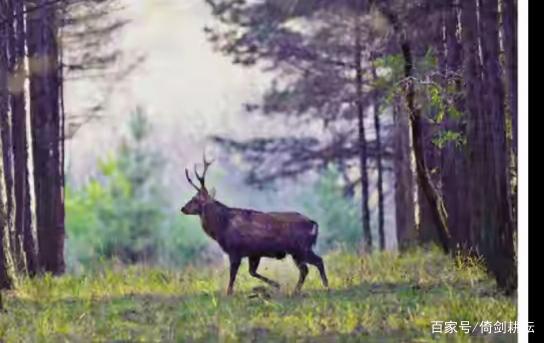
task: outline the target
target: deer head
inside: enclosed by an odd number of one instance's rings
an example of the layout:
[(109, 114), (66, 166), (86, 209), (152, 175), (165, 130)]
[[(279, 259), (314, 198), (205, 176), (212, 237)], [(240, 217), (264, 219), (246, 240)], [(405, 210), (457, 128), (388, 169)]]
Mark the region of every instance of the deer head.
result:
[(203, 156), (203, 161), (204, 169), (201, 176), (198, 172), (196, 164), (194, 166), (194, 173), (196, 177), (200, 184), (200, 188), (194, 183), (189, 175), (189, 171), (185, 168), (185, 173), (187, 180), (192, 187), (197, 191), (197, 194), (187, 203), (182, 207), (181, 212), (187, 215), (200, 215), (205, 204), (213, 202), (213, 191), (210, 193), (206, 187), (205, 183), (205, 179), (207, 171), (209, 167), (214, 161), (207, 161), (204, 153)]

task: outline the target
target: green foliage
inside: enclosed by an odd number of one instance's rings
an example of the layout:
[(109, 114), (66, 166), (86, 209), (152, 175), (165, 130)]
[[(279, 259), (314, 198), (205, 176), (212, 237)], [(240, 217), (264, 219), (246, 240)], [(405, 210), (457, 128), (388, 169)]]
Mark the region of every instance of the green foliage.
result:
[(429, 85), (428, 90), (428, 95), (430, 99), (430, 106), (436, 110), (436, 114), (434, 120), (435, 123), (439, 123), (443, 122), (446, 114), (446, 110), (444, 102), (442, 98), (441, 88), (438, 85), (434, 84), (430, 86)]
[(459, 132), (454, 131), (450, 130), (442, 130), (434, 136), (432, 141), (435, 146), (441, 149), (447, 144), (451, 141), (456, 147), (460, 147), (466, 144), (466, 138)]
[(400, 90), (397, 84), (403, 77), (404, 69), (404, 61), (402, 55), (398, 54), (390, 54), (375, 60), (374, 65), (380, 73), (378, 74), (379, 76), (375, 82), (374, 86), (376, 89), (384, 92), (384, 103), (390, 105), (393, 103), (395, 98)]
[(358, 342), (363, 341), (421, 342), (436, 341), (496, 341), (515, 342), (516, 336), (499, 334), (482, 337), (465, 335), (461, 330), (457, 335), (431, 334), (432, 321), (469, 321), (471, 325), (484, 321), (516, 321), (516, 300), (501, 295), (478, 261), (453, 258), (444, 255), (437, 249), (426, 250), (416, 249), (402, 254), (383, 252), (362, 256), (340, 251), (324, 256), (331, 287), (331, 292), (323, 291), (316, 268), (311, 268), (302, 295), (291, 294), (298, 276), (297, 268), (289, 261), (264, 260), (260, 270), (266, 275), (281, 282), (282, 288), (279, 292), (267, 288), (257, 291), (263, 283), (248, 275), (246, 262), (241, 266), (234, 296), (226, 297), (224, 292), (228, 277), (228, 268), (214, 269), (188, 267), (180, 271), (135, 266), (117, 271), (110, 268), (81, 276), (69, 275), (57, 278), (49, 276), (23, 280), (19, 289), (4, 294), (5, 312), (0, 314), (0, 342), (74, 342), (87, 341), (100, 342), (123, 341), (145, 342), (244, 341)]
[[(417, 63), (415, 74), (416, 79), (415, 86), (416, 91), (421, 101), (423, 113), (428, 114), (430, 120), (437, 124), (443, 123), (445, 119), (459, 122), (463, 120), (463, 113), (459, 111), (455, 105), (461, 95), (454, 78), (444, 80), (441, 75), (436, 83), (432, 75), (437, 69), (438, 61), (435, 51), (430, 47), (426, 53)], [(379, 77), (374, 86), (378, 89), (385, 91), (385, 104), (392, 104), (395, 98), (399, 95), (402, 90), (399, 83), (403, 78), (404, 61), (402, 56), (398, 54), (387, 55), (375, 61), (375, 66), (386, 71)], [(461, 132), (454, 132), (450, 130), (440, 130), (434, 138), (433, 142), (437, 147), (441, 148), (449, 142), (453, 142), (456, 146), (460, 146), (464, 144), (466, 139)]]
[(463, 115), (456, 106), (461, 95), (455, 77), (436, 74), (437, 64), (437, 60), (436, 55), (433, 49), (428, 49), (427, 53), (420, 61), (416, 70), (416, 75), (418, 80), (415, 84), (415, 88), (421, 103), (422, 111), (434, 123), (439, 130), (434, 136), (432, 142), (437, 148), (441, 149), (451, 141), (456, 147), (460, 147), (466, 143), (466, 139), (462, 132), (449, 130), (442, 125), (447, 120), (451, 123), (455, 122), (459, 123), (464, 120)]
[(356, 199), (349, 198), (344, 195), (342, 184), (339, 183), (339, 174), (333, 167), (329, 167), (317, 183), (312, 191), (304, 196), (303, 202), (307, 212), (312, 214), (319, 224), (319, 231), (318, 248), (323, 251), (344, 247), (351, 250), (355, 250), (361, 241), (362, 233), (360, 207)]
[(139, 108), (131, 117), (128, 136), (124, 137), (117, 153), (98, 161), (98, 174), (83, 186), (75, 187), (68, 184), (66, 202), (66, 218), (68, 235), (67, 256), (69, 267), (73, 270), (80, 270), (85, 267), (91, 267), (99, 260), (119, 260), (123, 263), (145, 262), (150, 263), (160, 262), (182, 264), (193, 258), (204, 246), (206, 241), (197, 225), (186, 219), (182, 219), (177, 211), (173, 212), (164, 196), (166, 192), (162, 183), (164, 162), (158, 150), (154, 149), (148, 140), (151, 128), (143, 111)]
[[(434, 113), (434, 115), (431, 119), (434, 123), (439, 124), (443, 123), (446, 118), (452, 121), (460, 122), (463, 118), (462, 114), (455, 106), (454, 98), (456, 94), (454, 90), (451, 90), (449, 86), (444, 87), (437, 83), (431, 83), (420, 88), (423, 93), (429, 98), (428, 104), (426, 107), (426, 113)], [(449, 143), (453, 143), (457, 147), (462, 147), (466, 142), (466, 138), (462, 132), (450, 130), (445, 128), (441, 128), (434, 136), (432, 140), (433, 144), (438, 148), (441, 149)]]
[(392, 81), (397, 81), (401, 78), (403, 74), (404, 62), (402, 55), (398, 54), (389, 54), (375, 60), (374, 64), (376, 68), (382, 68), (388, 70), (386, 79)]

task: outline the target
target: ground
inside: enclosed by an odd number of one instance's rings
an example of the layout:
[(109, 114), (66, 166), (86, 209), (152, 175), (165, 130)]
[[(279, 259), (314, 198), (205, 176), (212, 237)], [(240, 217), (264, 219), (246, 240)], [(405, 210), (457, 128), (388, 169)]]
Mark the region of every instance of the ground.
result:
[[(111, 267), (81, 276), (67, 275), (59, 278), (47, 277), (21, 281), (15, 291), (4, 292), (4, 312), (0, 313), (0, 342), (92, 342), (116, 341), (145, 342), (238, 341), (271, 342), (390, 341), (394, 342), (459, 341), (487, 341), (516, 342), (516, 336), (506, 334), (480, 335), (482, 321), (510, 323), (516, 320), (516, 298), (502, 296), (477, 260), (468, 261), (445, 256), (435, 249), (425, 250), (417, 249), (402, 255), (392, 252), (386, 252), (363, 256), (345, 252), (332, 253), (324, 256), (331, 287), (328, 292), (323, 289), (316, 269), (312, 267), (301, 295), (291, 294), (297, 279), (297, 270), (288, 258), (282, 261), (264, 260), (258, 271), (282, 283), (282, 289), (276, 292), (248, 275), (246, 261), (241, 267), (233, 297), (226, 296), (227, 267), (188, 267), (176, 271), (139, 266), (125, 268)], [(458, 334), (432, 333), (432, 321), (469, 322), (473, 333), (466, 336), (457, 325)]]

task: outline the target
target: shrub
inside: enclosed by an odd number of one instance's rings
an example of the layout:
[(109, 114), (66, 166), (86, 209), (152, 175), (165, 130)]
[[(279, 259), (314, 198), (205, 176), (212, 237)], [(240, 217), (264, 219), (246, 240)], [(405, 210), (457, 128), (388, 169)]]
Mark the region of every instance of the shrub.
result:
[(68, 183), (66, 194), (66, 218), (68, 235), (67, 256), (69, 267), (74, 270), (92, 266), (96, 260), (110, 260), (115, 259), (127, 264), (140, 263), (182, 264), (194, 259), (207, 242), (196, 221), (172, 215), (171, 207), (163, 194), (167, 194), (161, 182), (163, 177), (164, 161), (159, 151), (151, 145), (148, 138), (152, 130), (143, 110), (139, 109), (132, 114), (127, 137), (123, 137), (122, 142), (115, 153), (99, 161), (97, 174), (88, 182), (78, 188)]

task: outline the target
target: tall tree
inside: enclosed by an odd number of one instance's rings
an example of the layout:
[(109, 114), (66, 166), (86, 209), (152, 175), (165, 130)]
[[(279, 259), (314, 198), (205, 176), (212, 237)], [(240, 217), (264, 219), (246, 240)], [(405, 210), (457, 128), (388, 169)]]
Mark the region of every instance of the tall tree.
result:
[(13, 13), (13, 23), (9, 39), (10, 53), (10, 71), (13, 81), (10, 90), (10, 100), (12, 115), (11, 127), (13, 140), (13, 155), (15, 176), (14, 180), (15, 216), (15, 230), (21, 252), (20, 263), (24, 264), (19, 269), (25, 269), (31, 276), (37, 272), (37, 264), (36, 247), (32, 225), (32, 214), (28, 165), (28, 145), (27, 136), (28, 132), (27, 119), (27, 113), (24, 82), (28, 74), (26, 69), (25, 60), (26, 33), (24, 26), (24, 19), (25, 5), (23, 1), (9, 0), (11, 5), (11, 13)]
[(362, 55), (361, 28), (360, 17), (364, 10), (363, 8), (359, 8), (355, 13), (354, 28), (354, 35), (355, 39), (354, 50), (355, 79), (356, 95), (357, 120), (358, 134), (359, 158), (360, 163), (361, 187), (362, 192), (361, 201), (362, 226), (364, 234), (365, 251), (369, 252), (372, 248), (372, 239), (370, 223), (369, 192), (368, 162), (367, 149), (367, 142), (365, 130), (364, 111), (365, 113), (365, 102), (363, 99), (363, 88), (364, 84), (363, 79)]
[[(504, 51), (504, 68), (506, 83), (506, 93), (511, 130), (511, 139), (509, 146), (512, 152), (510, 156), (512, 160), (511, 165), (513, 173), (517, 173), (518, 135), (518, 84), (517, 67), (518, 69), (517, 54), (518, 50), (517, 45), (517, 0), (502, 0), (502, 40)], [(511, 199), (514, 225), (517, 226), (517, 177), (511, 179)]]
[[(442, 164), (446, 154), (451, 155), (446, 158), (454, 158), (450, 151), (458, 142), (449, 138), (454, 132), (453, 125), (456, 121), (453, 117), (451, 109), (446, 105), (451, 97), (447, 92), (450, 91), (449, 82), (451, 77), (446, 59), (446, 55), (450, 53), (451, 46), (446, 45), (445, 36), (450, 34), (446, 26), (452, 12), (455, 16), (455, 9), (451, 0), (436, 10), (438, 16), (437, 29), (435, 35), (430, 35), (427, 59), (433, 61), (431, 69), (423, 79), (430, 79), (435, 84), (422, 92), (430, 95), (424, 106), (422, 126), (422, 132), (424, 139), (424, 155), (433, 182), (442, 196), (445, 206), (448, 210), (447, 217), (448, 228), (453, 237), (451, 223), (452, 215), (449, 210), (448, 202), (449, 196), (446, 191), (451, 190), (457, 194), (457, 190), (445, 187), (446, 175), (451, 170), (446, 170)], [(420, 206), (419, 234), (422, 242), (440, 242), (437, 228), (432, 216), (432, 206), (427, 199), (422, 188), (418, 187)], [(433, 74), (438, 76), (433, 78)]]
[[(0, 180), (0, 289), (7, 289), (11, 288), (13, 284), (13, 280), (10, 271), (10, 261), (9, 235), (6, 217), (4, 190), (4, 184), (3, 180)], [(4, 178), (3, 177), (3, 162), (0, 166), (0, 177)]]
[[(374, 101), (381, 104), (378, 108), (378, 117), (374, 121), (379, 124), (381, 117), (380, 108), (383, 107), (385, 112), (389, 106), (392, 113), (393, 129), (388, 138), (392, 143), (393, 154), (392, 165), (394, 177), (393, 186), (394, 191), (396, 236), (399, 250), (403, 250), (418, 243), (416, 224), (416, 205), (417, 201), (415, 187), (417, 183), (414, 174), (412, 162), (413, 146), (411, 140), (409, 120), (402, 105), (403, 99), (399, 93), (397, 85), (403, 74), (403, 59), (397, 54), (390, 54), (374, 60), (373, 69), (389, 70), (381, 76), (374, 74), (374, 92), (380, 94)], [(381, 125), (375, 131), (381, 131)]]
[(411, 246), (416, 242), (415, 200), (415, 192), (414, 183), (415, 179), (413, 174), (411, 162), (411, 145), (409, 123), (407, 115), (403, 113), (400, 104), (398, 104), (399, 100), (395, 99), (393, 106), (395, 128), (394, 132), (395, 150), (394, 166), (395, 178), (395, 212), (398, 247), (402, 250)]
[[(63, 91), (64, 71), (77, 78), (96, 77), (106, 78), (106, 73), (120, 54), (119, 50), (109, 45), (112, 35), (125, 24), (125, 20), (113, 19), (108, 15), (117, 7), (119, 0), (63, 1), (31, 0), (2, 0), (1, 4), (0, 26), (2, 30), (2, 52), (6, 69), (2, 70), (2, 82), (10, 85), (3, 88), (5, 105), (0, 113), (0, 134), (4, 149), (2, 156), (4, 170), (2, 174), (6, 194), (6, 221), (8, 235), (18, 271), (26, 271), (33, 276), (39, 269), (57, 274), (64, 270), (63, 252), (64, 248), (64, 124)], [(36, 234), (32, 225), (31, 192), (36, 200)], [(32, 175), (29, 171), (28, 133), (32, 136)], [(70, 53), (68, 60), (62, 62), (62, 46), (68, 46)], [(115, 79), (124, 76), (135, 64), (131, 64), (129, 68), (116, 74)], [(25, 82), (28, 78), (30, 89), (26, 95)], [(34, 189), (30, 188), (30, 176), (34, 177)], [(87, 120), (79, 117), (76, 126)], [(30, 113), (30, 131), (28, 127), (28, 113)], [(30, 101), (28, 112), (26, 101), (27, 97)], [(90, 111), (99, 110), (101, 106), (97, 106)], [(96, 70), (104, 73), (98, 76)], [(67, 30), (61, 34), (60, 28)]]
[[(4, 164), (4, 158), (0, 162), (0, 289), (12, 287), (12, 280), (9, 271), (9, 266), (8, 257), (10, 253), (9, 244), (10, 231), (7, 218), (8, 216), (6, 205), (5, 189)], [(9, 109), (8, 106), (8, 52), (7, 40), (8, 34), (7, 25), (0, 25), (0, 120), (4, 121), (7, 118)], [(9, 14), (6, 2), (3, 0), (0, 3), (0, 21), (7, 19), (5, 14)], [(0, 140), (0, 150), (3, 157), (7, 156), (5, 151), (10, 149), (8, 144), (7, 148), (4, 144), (4, 139)], [(1, 126), (2, 138), (4, 138), (3, 134), (5, 129), (4, 125)]]
[[(470, 250), (472, 246), (470, 228), (466, 209), (471, 207), (468, 194), (467, 146), (460, 140), (450, 140), (442, 147), (440, 157), (440, 174), (445, 203), (448, 210), (448, 221), (454, 245), (464, 250)], [(460, 33), (458, 29), (460, 25), (459, 18), (458, 2), (454, 0), (449, 0), (448, 7), (444, 9), (445, 22), (444, 27), (444, 44), (446, 52), (441, 63), (445, 80), (442, 84), (444, 90), (450, 90), (454, 94), (448, 99), (453, 105), (457, 114), (465, 112), (463, 104), (463, 87), (461, 75), (462, 57), (462, 47), (459, 37)], [(442, 128), (447, 133), (454, 133), (456, 137), (466, 137), (465, 129), (468, 115), (464, 115), (449, 115), (445, 117)]]
[(497, 0), (482, 0), (479, 7), (481, 24), (481, 46), (483, 66), (483, 81), (485, 86), (482, 90), (485, 97), (485, 106), (479, 114), (475, 129), (468, 137), (474, 145), (474, 158), (478, 158), (479, 162), (473, 161), (475, 167), (481, 168), (485, 173), (479, 172), (479, 190), (485, 195), (482, 200), (480, 212), (472, 218), (479, 229), (481, 249), (491, 270), (495, 275), (498, 284), (507, 291), (514, 291), (516, 287), (516, 262), (514, 252), (514, 226), (509, 194), (509, 155), (507, 150), (506, 131), (506, 118), (504, 102), (504, 90), (502, 82), (502, 71), (499, 59), (499, 17)]
[(61, 102), (60, 86), (62, 81), (59, 76), (60, 69), (59, 60), (59, 8), (56, 3), (51, 3), (45, 0), (29, 0), (26, 4), (28, 9), (27, 20), (27, 43), (29, 59), (30, 103), (31, 125), (36, 207), (37, 233), (39, 245), (38, 254), (40, 268), (44, 271), (56, 274), (63, 273), (65, 269), (64, 256), (64, 210), (63, 187), (64, 169), (62, 163), (62, 154), (63, 136)]
[(413, 47), (406, 28), (399, 18), (398, 14), (393, 11), (389, 6), (389, 2), (384, 2), (379, 4), (379, 9), (390, 22), (398, 42), (404, 62), (404, 86), (405, 102), (410, 124), (416, 167), (416, 174), (419, 185), (425, 198), (429, 203), (433, 222), (437, 229), (437, 233), (440, 245), (445, 252), (449, 252), (451, 240), (447, 222), (447, 214), (443, 199), (432, 180), (429, 171), (425, 157), (425, 142), (423, 134), (423, 122), (421, 108), (416, 105), (416, 88), (414, 77), (414, 62)]
[(378, 79), (374, 62), (374, 58), (372, 58), (371, 71), (371, 76), (374, 89), (372, 93), (372, 109), (374, 117), (374, 124), (376, 139), (376, 149), (377, 153), (376, 158), (376, 166), (378, 175), (377, 180), (378, 202), (378, 223), (379, 245), (381, 250), (385, 250), (385, 218), (383, 182), (384, 184), (383, 175), (382, 146), (381, 135), (380, 108), (380, 96), (377, 85), (375, 85)]
[(2, 19), (6, 22), (0, 26), (1, 32), (0, 38), (2, 41), (0, 48), (1, 60), (0, 68), (3, 68), (0, 75), (3, 89), (2, 90), (3, 94), (0, 100), (2, 102), (0, 110), (0, 138), (3, 146), (2, 157), (4, 169), (3, 174), (5, 186), (6, 206), (5, 210), (7, 230), (10, 234), (11, 247), (16, 250), (19, 246), (16, 241), (18, 237), (14, 234), (13, 217), (13, 155), (11, 150), (12, 144), (9, 105), (9, 69), (8, 40), (10, 33), (9, 29), (12, 23), (11, 9), (8, 1), (3, 0), (0, 4), (0, 9), (3, 14)]
[(505, 70), (507, 86), (507, 95), (509, 111), (511, 116), (512, 129), (512, 148), (514, 152), (514, 155), (517, 155), (518, 131), (518, 95), (517, 56), (517, 0), (502, 0), (502, 19), (503, 23), (502, 28), (502, 33), (505, 58)]

